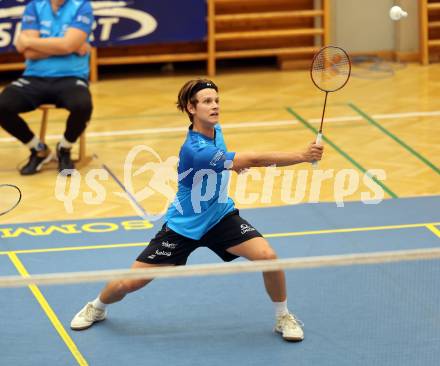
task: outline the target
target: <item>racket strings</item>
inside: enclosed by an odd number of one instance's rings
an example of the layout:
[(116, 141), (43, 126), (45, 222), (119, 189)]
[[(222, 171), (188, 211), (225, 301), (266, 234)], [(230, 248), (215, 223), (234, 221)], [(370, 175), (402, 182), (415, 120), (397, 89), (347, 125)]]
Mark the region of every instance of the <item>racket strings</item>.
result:
[(325, 47), (315, 57), (312, 64), (311, 71), (312, 80), (313, 80), (317, 87), (324, 91), (330, 92), (335, 91), (343, 87), (350, 77), (351, 65), (348, 55), (343, 50), (336, 47)]

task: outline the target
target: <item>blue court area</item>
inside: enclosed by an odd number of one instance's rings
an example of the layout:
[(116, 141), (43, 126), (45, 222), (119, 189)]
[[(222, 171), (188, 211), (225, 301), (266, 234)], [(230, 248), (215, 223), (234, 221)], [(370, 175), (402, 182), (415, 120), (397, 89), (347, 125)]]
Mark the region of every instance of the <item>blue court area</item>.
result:
[[(305, 323), (305, 340), (300, 343), (288, 343), (272, 332), (274, 317), (272, 304), (264, 292), (261, 274), (247, 274), (158, 280), (110, 308), (108, 319), (83, 332), (71, 332), (69, 325), (72, 316), (88, 301), (96, 297), (104, 284), (69, 285), (11, 289), (0, 289), (1, 324), (0, 365), (193, 365), (377, 365), (438, 365), (440, 358), (440, 259), (428, 260), (296, 270), (287, 272), (289, 308)], [(328, 203), (245, 210), (240, 213), (266, 236), (281, 258), (407, 250), (440, 247), (440, 196), (387, 200), (375, 206), (358, 202), (346, 203), (344, 209)], [(143, 228), (136, 217), (124, 218), (0, 225), (0, 275), (29, 274), (127, 268), (163, 223), (158, 222)], [(200, 249), (190, 257), (189, 264), (219, 262), (218, 258), (208, 250)]]

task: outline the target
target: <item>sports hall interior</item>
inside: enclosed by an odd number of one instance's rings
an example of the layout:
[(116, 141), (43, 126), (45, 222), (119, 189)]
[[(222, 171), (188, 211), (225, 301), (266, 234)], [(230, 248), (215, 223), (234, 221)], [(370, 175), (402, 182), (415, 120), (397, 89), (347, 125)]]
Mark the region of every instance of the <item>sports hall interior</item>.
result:
[[(198, 0), (205, 36), (197, 41), (153, 42), (146, 36), (143, 44), (110, 44), (92, 47), (90, 85), (94, 109), (83, 139), (83, 156), (77, 163), (78, 173), (72, 178), (59, 177), (55, 160), (34, 176), (21, 176), (17, 170), (30, 154), (27, 148), (0, 129), (0, 184), (14, 184), (22, 190), (21, 204), (0, 218), (0, 276), (30, 276), (40, 274), (125, 269), (160, 228), (177, 185), (176, 178), (164, 180), (165, 190), (151, 184), (158, 164), (175, 166), (189, 125), (187, 116), (176, 109), (177, 92), (188, 79), (207, 78), (219, 85), (220, 121), (229, 151), (301, 151), (315, 140), (321, 120), (325, 95), (310, 79), (312, 57), (324, 46), (343, 47), (351, 59), (351, 76), (344, 88), (328, 94), (323, 128), (325, 153), (316, 170), (309, 163), (280, 168), (254, 168), (243, 175), (231, 174), (229, 192), (241, 214), (259, 228), (276, 250), (280, 259), (303, 259), (371, 255), (371, 263), (316, 266), (287, 270), (289, 304), (305, 324), (306, 340), (297, 344), (286, 343), (272, 334), (271, 306), (265, 297), (259, 273), (160, 280), (111, 310), (111, 318), (86, 332), (70, 331), (69, 321), (84, 302), (98, 294), (102, 283), (0, 288), (1, 310), (0, 365), (314, 365), (437, 365), (440, 358), (440, 97), (440, 1), (422, 0)], [(23, 58), (11, 47), (0, 55), (0, 89), (19, 78), (24, 69)], [(44, 139), (53, 149), (64, 128), (67, 110), (50, 108)], [(219, 259), (206, 250), (197, 251), (187, 265), (219, 263)], [(37, 135), (41, 130), (43, 111), (38, 109), (22, 115)], [(398, 21), (390, 20), (389, 8), (400, 5), (409, 15)], [(172, 3), (180, 0), (167, 0), (169, 17), (162, 15), (159, 21), (174, 22)], [(122, 2), (124, 6), (143, 10), (142, 0)], [(103, 23), (96, 27), (94, 38), (102, 37)], [(77, 142), (72, 155), (81, 153)]]

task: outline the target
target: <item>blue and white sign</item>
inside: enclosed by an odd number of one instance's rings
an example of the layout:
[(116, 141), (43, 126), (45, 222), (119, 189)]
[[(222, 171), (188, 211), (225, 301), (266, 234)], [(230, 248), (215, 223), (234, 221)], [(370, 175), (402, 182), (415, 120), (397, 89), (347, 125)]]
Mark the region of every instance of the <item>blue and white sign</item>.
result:
[[(206, 19), (206, 0), (144, 0), (110, 1), (92, 1), (95, 18), (93, 37), (93, 44), (98, 47), (136, 45), (156, 43), (165, 43), (201, 41), (205, 38), (207, 32)], [(21, 28), (21, 19), (25, 6), (31, 0), (0, 0), (0, 52), (15, 52), (14, 41)]]

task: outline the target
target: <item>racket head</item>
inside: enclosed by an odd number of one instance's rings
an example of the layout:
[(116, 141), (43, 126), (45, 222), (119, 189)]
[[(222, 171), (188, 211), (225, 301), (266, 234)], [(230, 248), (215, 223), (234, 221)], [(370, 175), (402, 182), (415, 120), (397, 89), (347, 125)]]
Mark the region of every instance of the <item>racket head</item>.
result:
[(22, 197), (22, 193), (20, 189), (16, 186), (12, 184), (0, 184), (0, 216), (5, 215), (13, 210), (18, 206), (21, 201)]
[(346, 51), (339, 47), (333, 46), (327, 46), (322, 48), (315, 54), (311, 64), (310, 72), (311, 78), (316, 87), (325, 92), (334, 92), (344, 87), (350, 78), (351, 72), (351, 61)]

